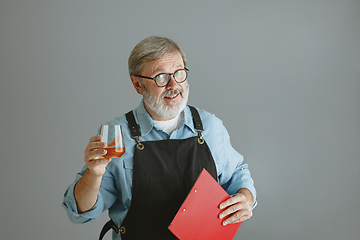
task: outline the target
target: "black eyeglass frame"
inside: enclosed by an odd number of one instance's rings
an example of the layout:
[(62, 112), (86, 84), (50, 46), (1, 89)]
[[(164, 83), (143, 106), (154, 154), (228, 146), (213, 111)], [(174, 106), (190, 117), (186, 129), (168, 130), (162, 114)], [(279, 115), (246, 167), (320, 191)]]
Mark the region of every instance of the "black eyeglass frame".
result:
[[(152, 78), (150, 77), (148, 77), (140, 75), (134, 75), (135, 77), (139, 77), (151, 80), (154, 80), (157, 86), (160, 87), (164, 87), (168, 85), (170, 81), (172, 75), (174, 79), (177, 83), (182, 83), (187, 80), (189, 69), (185, 67), (186, 68), (180, 69), (178, 70), (173, 73), (169, 74), (165, 73), (161, 73)], [(168, 76), (168, 80), (165, 85), (161, 86), (159, 86), (156, 80), (156, 78), (160, 75), (161, 75), (164, 74)], [(180, 70), (185, 70), (186, 74), (186, 76), (184, 80), (180, 82), (176, 80), (175, 75), (178, 71), (182, 71)]]

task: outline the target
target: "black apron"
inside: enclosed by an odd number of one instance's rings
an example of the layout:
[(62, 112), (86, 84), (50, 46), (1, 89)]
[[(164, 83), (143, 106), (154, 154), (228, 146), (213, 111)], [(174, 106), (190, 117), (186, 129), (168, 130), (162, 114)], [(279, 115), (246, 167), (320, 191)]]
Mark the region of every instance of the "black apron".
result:
[(135, 139), (137, 143), (134, 154), (133, 163), (133, 175), (132, 198), (130, 208), (122, 224), (118, 229), (111, 219), (104, 227), (98, 239), (102, 239), (106, 232), (111, 228), (116, 232), (120, 232), (122, 240), (157, 239), (163, 239), (167, 240), (178, 239), (171, 232), (168, 227), (185, 199), (203, 168), (205, 168), (217, 181), (217, 176), (216, 167), (209, 148), (201, 135), (203, 129), (200, 117), (196, 109), (190, 106), (192, 114), (195, 128), (198, 133), (198, 136), (185, 139), (172, 139), (157, 141), (153, 141), (139, 142), (140, 132), (133, 115), (132, 111), (126, 114), (127, 119), (131, 133), (131, 137)]

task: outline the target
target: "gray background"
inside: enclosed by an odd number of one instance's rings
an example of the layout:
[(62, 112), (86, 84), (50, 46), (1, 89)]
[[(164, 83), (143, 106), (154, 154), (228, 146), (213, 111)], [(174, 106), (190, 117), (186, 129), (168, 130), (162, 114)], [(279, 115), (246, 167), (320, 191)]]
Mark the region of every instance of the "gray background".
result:
[(99, 219), (84, 225), (71, 224), (61, 206), (63, 193), (83, 165), (83, 152), (88, 141), (102, 122), (122, 114), (138, 105), (141, 98), (132, 87), (127, 71), (127, 59), (133, 47), (142, 39), (151, 35), (167, 36), (178, 42), (187, 54), (189, 62), (190, 103), (214, 113), (223, 120), (232, 138), (233, 146), (244, 155), (252, 173), (258, 192), (258, 205), (251, 220), (244, 222), (234, 239), (358, 239), (360, 232), (360, 173), (360, 0), (252, 1), (235, 0), (209, 1), (164, 1), (22, 0), (2, 1), (0, 3), (0, 85), (1, 215), (1, 239), (96, 239), (102, 225), (107, 219), (106, 212)]

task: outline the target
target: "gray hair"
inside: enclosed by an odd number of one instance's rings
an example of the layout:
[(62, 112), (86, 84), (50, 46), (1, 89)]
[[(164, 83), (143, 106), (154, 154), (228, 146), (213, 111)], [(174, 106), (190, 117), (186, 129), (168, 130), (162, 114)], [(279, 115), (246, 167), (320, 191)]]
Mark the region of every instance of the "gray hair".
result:
[(129, 57), (128, 62), (128, 67), (130, 76), (133, 75), (139, 75), (142, 71), (146, 62), (154, 61), (160, 59), (167, 54), (171, 53), (176, 52), (180, 53), (185, 67), (187, 62), (185, 54), (178, 44), (172, 40), (164, 37), (151, 36), (151, 37), (146, 38), (138, 43), (132, 51)]

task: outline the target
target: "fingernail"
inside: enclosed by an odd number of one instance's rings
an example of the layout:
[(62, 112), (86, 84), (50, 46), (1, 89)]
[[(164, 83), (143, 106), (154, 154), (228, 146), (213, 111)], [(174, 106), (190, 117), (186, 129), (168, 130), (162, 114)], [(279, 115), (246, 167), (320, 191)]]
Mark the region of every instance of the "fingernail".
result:
[(225, 220), (223, 223), (223, 226), (226, 226), (228, 224)]
[(220, 214), (219, 217), (221, 219), (224, 217), (223, 214)]

